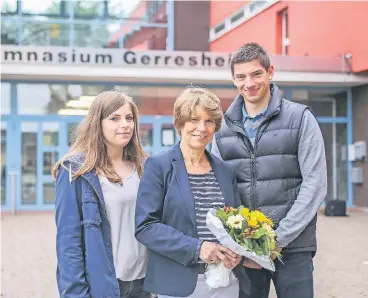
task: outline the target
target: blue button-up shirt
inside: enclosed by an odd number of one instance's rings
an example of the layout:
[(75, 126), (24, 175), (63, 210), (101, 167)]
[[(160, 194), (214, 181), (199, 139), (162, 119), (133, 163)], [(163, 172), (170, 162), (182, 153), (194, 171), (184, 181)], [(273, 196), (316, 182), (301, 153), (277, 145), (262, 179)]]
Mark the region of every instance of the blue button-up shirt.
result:
[(264, 116), (267, 110), (268, 106), (260, 113), (258, 114), (254, 117), (253, 118), (248, 115), (245, 106), (245, 104), (243, 104), (242, 109), (242, 119), (245, 131), (246, 136), (248, 137), (254, 147), (254, 144), (257, 130), (260, 124), (265, 120)]

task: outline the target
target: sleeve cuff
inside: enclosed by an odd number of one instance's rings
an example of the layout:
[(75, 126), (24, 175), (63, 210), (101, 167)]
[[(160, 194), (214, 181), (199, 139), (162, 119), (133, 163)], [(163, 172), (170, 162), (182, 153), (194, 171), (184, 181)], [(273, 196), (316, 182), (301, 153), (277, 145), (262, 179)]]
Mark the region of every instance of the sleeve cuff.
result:
[(198, 263), (199, 261), (200, 252), (201, 246), (203, 242), (203, 241), (199, 239), (197, 246), (195, 257), (195, 262)]
[(287, 246), (289, 244), (284, 242), (286, 241), (281, 238), (283, 237), (278, 237), (277, 235), (277, 231), (275, 231), (276, 233), (276, 237), (275, 241), (277, 246), (281, 248), (283, 248)]

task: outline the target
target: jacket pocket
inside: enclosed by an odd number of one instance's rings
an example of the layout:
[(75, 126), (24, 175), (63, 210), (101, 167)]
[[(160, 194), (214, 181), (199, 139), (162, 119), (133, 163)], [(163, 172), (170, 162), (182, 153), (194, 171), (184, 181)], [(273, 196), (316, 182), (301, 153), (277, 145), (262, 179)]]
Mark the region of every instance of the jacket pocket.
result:
[(83, 219), (81, 223), (82, 225), (86, 227), (95, 226), (99, 226), (101, 223), (101, 218), (98, 200), (93, 194), (94, 193), (84, 193), (82, 197), (82, 205)]

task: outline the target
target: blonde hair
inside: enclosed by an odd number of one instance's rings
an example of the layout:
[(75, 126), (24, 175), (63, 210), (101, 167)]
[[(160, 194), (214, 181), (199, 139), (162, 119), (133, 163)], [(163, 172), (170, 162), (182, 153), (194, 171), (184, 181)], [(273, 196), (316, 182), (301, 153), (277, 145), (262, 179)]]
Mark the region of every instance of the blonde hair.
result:
[(216, 132), (220, 129), (223, 115), (220, 99), (213, 93), (209, 90), (205, 88), (201, 87), (189, 86), (184, 90), (176, 100), (174, 104), (174, 125), (179, 135), (181, 136), (181, 131), (184, 126), (186, 122), (190, 121), (194, 114), (196, 116), (195, 108), (200, 107), (207, 112), (210, 117), (215, 122), (216, 126)]
[(133, 135), (130, 141), (124, 148), (122, 158), (133, 162), (140, 178), (143, 173), (143, 165), (146, 155), (141, 145), (139, 138), (139, 116), (138, 109), (132, 98), (125, 94), (117, 91), (106, 91), (99, 94), (94, 100), (91, 105), (87, 115), (79, 125), (76, 131), (76, 139), (71, 148), (64, 157), (61, 158), (55, 165), (52, 173), (54, 178), (56, 177), (59, 167), (64, 165), (64, 162), (75, 155), (82, 153), (84, 158), (83, 165), (73, 174), (73, 179), (95, 169), (96, 173), (105, 175), (109, 181), (116, 183), (123, 183), (120, 177), (115, 171), (107, 155), (107, 148), (102, 130), (102, 120), (106, 118), (125, 104), (129, 104), (131, 108), (135, 125)]

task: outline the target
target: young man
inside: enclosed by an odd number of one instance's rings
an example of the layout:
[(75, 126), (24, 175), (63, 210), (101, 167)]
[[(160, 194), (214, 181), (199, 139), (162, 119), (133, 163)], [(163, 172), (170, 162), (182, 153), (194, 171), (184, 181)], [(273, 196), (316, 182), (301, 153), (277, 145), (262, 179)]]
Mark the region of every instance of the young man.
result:
[(313, 257), (316, 251), (316, 214), (327, 193), (327, 176), (324, 143), (318, 123), (308, 107), (282, 98), (282, 94), (278, 87), (271, 82), (274, 72), (269, 57), (263, 48), (255, 43), (248, 43), (237, 50), (232, 56), (230, 63), (234, 83), (239, 93), (225, 114), (221, 129), (214, 137), (212, 153), (233, 165), (236, 170), (238, 191), (243, 204), (251, 209), (259, 209), (271, 218), (275, 224), (278, 245), (277, 249), (282, 252), (283, 263), (275, 260), (276, 270), (273, 274), (250, 260), (245, 260), (244, 265), (251, 282), (251, 295), (240, 294), (240, 298), (268, 298), (271, 278), (275, 286), (278, 298), (313, 298)]

